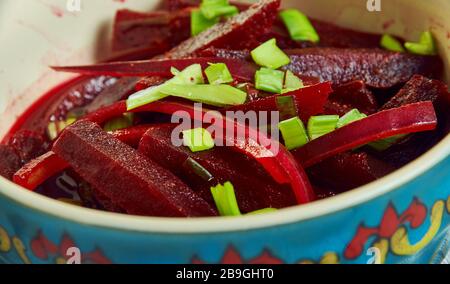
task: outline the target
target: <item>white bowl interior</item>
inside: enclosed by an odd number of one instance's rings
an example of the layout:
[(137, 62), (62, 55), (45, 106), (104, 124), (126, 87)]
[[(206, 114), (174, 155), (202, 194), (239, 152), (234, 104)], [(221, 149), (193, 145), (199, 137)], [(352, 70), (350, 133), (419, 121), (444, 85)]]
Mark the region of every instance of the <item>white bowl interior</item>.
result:
[[(44, 0), (40, 1), (18, 0), (2, 0), (0, 4), (0, 72), (0, 112), (2, 116), (0, 123), (0, 138), (6, 133), (20, 114), (50, 88), (70, 77), (70, 75), (54, 73), (47, 65), (58, 65), (88, 63), (108, 56), (108, 38), (111, 33), (112, 20), (115, 10), (126, 7), (146, 11), (156, 7), (159, 1), (145, 0), (112, 1), (96, 0), (82, 1), (82, 11), (70, 13), (66, 8), (67, 0)], [(237, 218), (204, 218), (193, 220), (128, 216), (80, 208), (55, 201), (21, 189), (7, 180), (0, 178), (0, 193), (15, 201), (46, 212), (83, 223), (133, 230), (175, 232), (194, 232), (239, 230), (292, 222), (333, 212), (374, 198), (390, 191), (419, 175), (449, 155), (450, 149), (450, 138), (447, 138), (429, 152), (416, 161), (383, 179), (339, 196), (297, 207), (285, 209), (262, 217), (256, 216)], [(382, 12), (367, 12), (366, 1), (360, 0), (284, 0), (285, 6), (302, 8), (308, 15), (345, 26), (366, 31), (399, 35), (411, 40), (416, 40), (422, 31), (430, 29), (439, 42), (439, 51), (446, 64), (446, 81), (450, 82), (450, 28), (450, 0), (382, 0)]]

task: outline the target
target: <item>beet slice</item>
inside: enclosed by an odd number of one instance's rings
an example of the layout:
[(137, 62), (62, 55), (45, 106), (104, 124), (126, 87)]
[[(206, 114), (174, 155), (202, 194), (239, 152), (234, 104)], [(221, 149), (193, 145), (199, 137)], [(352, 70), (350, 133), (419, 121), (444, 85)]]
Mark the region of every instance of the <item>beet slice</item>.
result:
[(113, 51), (124, 51), (136, 49), (154, 49), (158, 47), (162, 53), (186, 39), (190, 38), (190, 9), (186, 9), (173, 12), (160, 11), (147, 13), (137, 12), (125, 9), (117, 11), (114, 25), (113, 46)]
[(245, 61), (234, 59), (208, 58), (186, 58), (182, 59), (156, 59), (140, 61), (115, 62), (109, 63), (103, 63), (85, 66), (77, 66), (51, 67), (57, 71), (80, 73), (86, 75), (105, 75), (122, 77), (120, 76), (151, 76), (172, 77), (171, 67), (181, 70), (193, 64), (200, 64), (204, 68), (208, 67), (210, 63), (225, 63), (234, 77), (247, 81), (253, 80), (255, 73), (257, 69), (256, 65)]
[(11, 180), (14, 174), (21, 166), (21, 160), (19, 156), (16, 151), (12, 147), (5, 145), (0, 145), (0, 176), (2, 176), (10, 180)]
[(385, 176), (395, 170), (395, 168), (388, 164), (365, 152), (346, 152), (327, 159), (316, 165), (308, 169), (307, 172), (313, 182), (328, 188), (332, 188), (335, 193), (344, 192), (369, 183)]
[(324, 111), (324, 106), (327, 101), (328, 97), (332, 91), (331, 84), (329, 83), (322, 83), (307, 87), (288, 93), (281, 95), (274, 95), (241, 105), (226, 109), (226, 111), (242, 111), (245, 113), (249, 111), (253, 111), (257, 112), (261, 111), (265, 111), (269, 112), (274, 111), (279, 111), (279, 102), (280, 98), (287, 98), (291, 97), (296, 109), (296, 113), (305, 123), (311, 116), (323, 113)]
[(437, 109), (443, 104), (449, 103), (450, 99), (450, 95), (448, 92), (448, 88), (443, 82), (436, 80), (430, 79), (420, 75), (414, 75), (397, 94), (393, 97), (385, 104), (381, 108), (381, 110), (385, 110), (423, 101), (432, 101)]
[(66, 129), (54, 144), (53, 151), (70, 164), (79, 175), (97, 190), (131, 214), (155, 216), (178, 217), (215, 216), (215, 210), (199, 197), (187, 186), (171, 173), (145, 157), (130, 147), (106, 133), (97, 124), (87, 121), (79, 121)]
[(336, 87), (334, 91), (330, 96), (328, 101), (325, 107), (327, 114), (336, 114), (342, 116), (346, 114), (349, 111), (355, 108), (361, 112), (368, 115), (375, 113), (378, 109), (378, 104), (376, 98), (370, 90), (366, 86), (363, 81), (354, 81), (349, 83)]
[(114, 131), (111, 133), (115, 138), (128, 145), (134, 147), (132, 148), (137, 148), (143, 136), (151, 126), (149, 125), (137, 125), (139, 126), (135, 126), (124, 129)]
[(424, 101), (432, 101), (436, 110), (438, 121), (438, 127), (436, 131), (425, 133), (417, 133), (399, 141), (383, 152), (373, 152), (382, 159), (396, 166), (402, 166), (417, 158), (430, 149), (450, 132), (450, 114), (448, 110), (450, 106), (450, 94), (445, 84), (441, 81), (429, 79), (419, 75), (415, 75), (406, 85), (380, 109), (384, 110), (389, 109), (412, 103)]
[(293, 151), (293, 154), (304, 167), (309, 167), (337, 154), (362, 146), (369, 143), (400, 134), (404, 134), (434, 130), (437, 125), (437, 120), (434, 108), (432, 102), (422, 102), (404, 106), (399, 108), (383, 111), (372, 115), (364, 119), (354, 122), (310, 142), (301, 148)]
[(70, 166), (63, 160), (57, 155), (54, 152), (50, 151), (45, 154), (31, 161), (25, 165), (15, 173), (13, 177), (13, 181), (17, 184), (25, 188), (30, 190), (34, 190), (52, 176), (64, 170)]
[[(197, 153), (193, 153), (187, 148), (183, 146), (179, 147), (174, 146), (171, 140), (171, 136), (174, 129), (173, 125), (150, 128), (145, 134), (139, 146), (139, 151), (177, 175), (206, 200), (214, 204), (211, 193), (210, 187), (230, 181), (234, 186), (239, 206), (242, 212), (249, 212), (268, 207), (281, 208), (291, 206), (296, 204), (296, 199), (289, 187), (279, 185), (269, 178), (262, 167), (256, 162), (241, 154), (236, 153), (225, 147), (216, 147), (211, 150)], [(190, 169), (185, 166), (188, 158), (193, 159), (211, 173), (214, 179), (210, 181), (203, 180)]]
[(49, 144), (45, 138), (37, 132), (29, 130), (20, 130), (13, 135), (9, 140), (8, 145), (12, 147), (20, 157), (22, 163), (26, 163), (39, 156), (43, 154), (48, 150)]
[(380, 44), (381, 36), (377, 34), (366, 33), (345, 28), (332, 24), (325, 22), (319, 20), (311, 19), (311, 22), (316, 30), (320, 37), (320, 41), (318, 45), (321, 47), (353, 48), (378, 48)]
[(413, 75), (417, 74), (437, 78), (442, 74), (442, 62), (438, 56), (420, 56), (403, 53), (399, 53), (378, 49), (352, 49), (330, 48), (307, 48), (285, 51), (290, 55), (291, 63), (283, 68), (290, 70), (297, 74), (319, 78), (323, 81), (330, 81), (336, 86), (355, 81), (363, 81), (367, 86), (377, 88), (388, 88), (402, 83), (406, 83)]
[[(287, 150), (275, 140), (271, 139), (259, 131), (231, 120), (226, 117), (218, 117), (214, 116), (215, 124), (221, 126), (223, 131), (215, 132), (214, 138), (218, 141), (222, 141), (226, 145), (231, 145), (234, 150), (244, 154), (254, 159), (263, 166), (266, 171), (280, 184), (290, 184), (299, 204), (311, 202), (315, 200), (315, 196), (307, 177), (302, 167), (298, 164)], [(184, 118), (190, 119), (195, 118), (203, 122), (209, 110), (203, 108), (202, 112), (198, 110), (191, 105), (183, 103), (168, 101), (157, 101), (131, 111), (136, 113), (143, 112), (152, 112), (163, 113), (172, 115), (176, 113)], [(100, 109), (85, 118), (89, 120), (101, 124), (110, 119), (119, 116), (127, 111), (126, 105), (126, 101), (121, 101), (113, 105)], [(234, 139), (224, 133), (234, 133), (240, 139)]]
[(212, 46), (233, 49), (244, 49), (256, 39), (269, 31), (277, 15), (281, 0), (260, 0), (245, 11), (227, 20), (226, 22), (217, 24), (204, 32), (183, 42), (179, 45), (164, 55), (164, 57), (171, 58), (181, 58), (193, 55), (197, 52)]

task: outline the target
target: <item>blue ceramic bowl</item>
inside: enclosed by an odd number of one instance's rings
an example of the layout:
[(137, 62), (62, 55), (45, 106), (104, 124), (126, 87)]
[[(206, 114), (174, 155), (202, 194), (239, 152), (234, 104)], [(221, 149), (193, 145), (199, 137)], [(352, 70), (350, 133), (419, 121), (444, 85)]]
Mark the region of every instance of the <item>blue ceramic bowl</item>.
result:
[[(27, 191), (0, 177), (0, 262), (13, 263), (63, 263), (80, 253), (82, 263), (369, 263), (441, 263), (450, 249), (450, 136), (430, 151), (404, 168), (376, 182), (332, 198), (260, 216), (249, 216), (233, 218), (174, 219), (127, 216), (81, 208), (60, 202)], [(6, 110), (0, 123), (0, 137), (14, 123), (15, 117), (51, 86), (67, 77), (49, 72), (46, 65), (90, 61), (96, 56), (84, 51), (92, 49), (98, 36), (106, 33), (103, 23), (112, 17), (115, 10), (126, 4), (110, 1), (92, 0), (83, 2), (82, 12), (67, 12), (64, 1), (30, 1), (24, 0), (16, 1), (4, 0), (0, 5), (0, 40), (3, 46), (0, 52), (0, 92), (9, 95), (0, 97), (0, 111)], [(344, 25), (372, 31), (393, 33), (415, 40), (422, 30), (431, 29), (438, 40), (440, 52), (448, 66), (450, 55), (448, 33), (450, 29), (450, 2), (443, 0), (424, 1), (402, 0), (382, 0), (382, 12), (368, 12), (364, 0), (320, 1), (302, 1), (301, 9), (314, 16)], [(156, 1), (134, 1), (125, 3), (131, 7), (149, 9)], [(296, 1), (286, 1), (292, 7)], [(31, 45), (34, 52), (27, 52)], [(102, 26), (97, 30), (91, 27)]]

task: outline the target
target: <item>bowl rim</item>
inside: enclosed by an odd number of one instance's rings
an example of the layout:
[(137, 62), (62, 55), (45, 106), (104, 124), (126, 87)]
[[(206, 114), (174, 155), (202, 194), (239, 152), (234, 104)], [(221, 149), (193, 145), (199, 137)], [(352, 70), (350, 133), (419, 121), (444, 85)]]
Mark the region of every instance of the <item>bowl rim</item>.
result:
[(400, 189), (404, 185), (412, 181), (444, 160), (450, 155), (450, 135), (448, 135), (430, 150), (412, 162), (387, 176), (366, 185), (338, 195), (307, 204), (281, 209), (275, 212), (259, 215), (252, 215), (232, 217), (171, 218), (138, 216), (107, 212), (85, 208), (55, 200), (27, 190), (0, 176), (0, 195), (20, 205), (50, 216), (83, 225), (127, 231), (150, 233), (164, 233), (171, 234), (175, 233), (192, 234), (235, 232), (268, 228), (296, 223), (321, 217), (360, 205), (377, 198)]

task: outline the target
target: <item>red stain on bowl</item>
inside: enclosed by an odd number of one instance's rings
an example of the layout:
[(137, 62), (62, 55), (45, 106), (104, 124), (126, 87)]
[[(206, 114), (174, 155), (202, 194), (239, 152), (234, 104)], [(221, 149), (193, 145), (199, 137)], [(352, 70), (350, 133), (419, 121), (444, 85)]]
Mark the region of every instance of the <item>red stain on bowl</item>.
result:
[(385, 21), (382, 26), (383, 30), (387, 30), (388, 29), (394, 24), (395, 24), (395, 20), (394, 19), (390, 19), (392, 20)]

